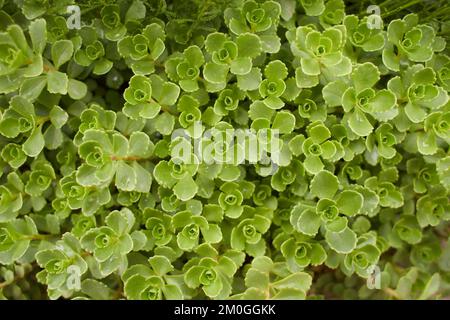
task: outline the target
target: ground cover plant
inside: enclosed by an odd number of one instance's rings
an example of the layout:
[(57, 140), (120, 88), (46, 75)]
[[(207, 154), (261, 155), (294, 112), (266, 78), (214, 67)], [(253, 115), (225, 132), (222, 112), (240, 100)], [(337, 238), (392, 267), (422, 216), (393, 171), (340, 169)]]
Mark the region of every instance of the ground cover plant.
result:
[(450, 108), (449, 5), (447, 1), (231, 0), (0, 0), (0, 299), (441, 299), (450, 297)]

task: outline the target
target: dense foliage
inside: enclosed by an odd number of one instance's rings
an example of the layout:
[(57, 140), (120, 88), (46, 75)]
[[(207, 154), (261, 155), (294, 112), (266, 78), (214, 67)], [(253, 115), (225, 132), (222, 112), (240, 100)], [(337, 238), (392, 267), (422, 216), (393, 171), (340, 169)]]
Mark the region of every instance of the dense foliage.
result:
[[(450, 101), (450, 59), (447, 41), (450, 30), (448, 1), (383, 1), (375, 12), (368, 1), (316, 0), (0, 0), (0, 286), (0, 297), (8, 299), (369, 299), (436, 299), (450, 296)], [(257, 152), (231, 152), (245, 149), (253, 138), (258, 144)], [(232, 130), (252, 133), (238, 144)], [(180, 151), (190, 153), (189, 157), (178, 157)]]

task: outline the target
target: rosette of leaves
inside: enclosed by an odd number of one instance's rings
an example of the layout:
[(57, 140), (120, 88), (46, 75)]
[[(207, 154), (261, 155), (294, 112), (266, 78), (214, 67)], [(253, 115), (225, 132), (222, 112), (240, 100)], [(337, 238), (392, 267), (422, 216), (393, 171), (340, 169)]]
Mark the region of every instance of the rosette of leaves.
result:
[(266, 109), (268, 117), (267, 117), (260, 113), (258, 114), (259, 118), (255, 119), (251, 124), (251, 129), (255, 134), (258, 147), (257, 150), (251, 151), (256, 153), (256, 158), (259, 162), (256, 167), (258, 174), (262, 176), (266, 176), (272, 174), (274, 171), (274, 164), (281, 166), (288, 166), (292, 159), (291, 149), (289, 147), (288, 143), (283, 139), (295, 130), (296, 118), (290, 111), (284, 110), (274, 112), (270, 109)]
[(153, 172), (155, 179), (161, 186), (173, 190), (173, 192), (179, 200), (186, 201), (193, 198), (196, 194), (199, 188), (193, 178), (196, 173), (199, 165), (195, 163), (185, 163), (179, 159), (172, 159), (168, 161), (162, 160), (156, 165)]
[(412, 215), (404, 215), (394, 224), (393, 229), (394, 235), (403, 241), (409, 244), (413, 245), (417, 244), (422, 241), (423, 233), (421, 228), (419, 225), (416, 217)]
[(339, 253), (349, 253), (355, 248), (357, 239), (355, 232), (348, 227), (348, 221), (347, 217), (351, 217), (360, 214), (364, 203), (364, 198), (362, 194), (357, 191), (350, 189), (337, 193), (339, 187), (338, 178), (328, 171), (319, 171), (311, 181), (310, 192), (312, 196), (319, 198), (318, 202), (306, 203), (300, 203), (292, 209), (290, 221), (295, 229), (305, 235), (314, 237), (322, 226), (325, 231), (325, 238), (328, 245), (334, 250)]
[(213, 244), (221, 241), (222, 237), (222, 233), (220, 228), (217, 224), (211, 223), (203, 216), (195, 215), (191, 212), (186, 210), (187, 211), (181, 211), (175, 214), (172, 219), (172, 225), (177, 234), (177, 241), (178, 247), (184, 251), (190, 251), (196, 248), (201, 243), (200, 234), (205, 244), (206, 243)]
[[(319, 18), (321, 25), (325, 28), (342, 23), (345, 16), (345, 5), (343, 0), (330, 0), (325, 3), (325, 7), (324, 11), (320, 14)], [(316, 3), (321, 1), (313, 1), (310, 3)]]
[(239, 258), (239, 254), (238, 253), (230, 257), (225, 254), (221, 256), (212, 257), (208, 256), (204, 257), (195, 257), (189, 260), (183, 267), (185, 284), (190, 288), (195, 289), (200, 288), (207, 297), (214, 299), (223, 299), (230, 295), (232, 288), (231, 286), (234, 274), (235, 274), (239, 267), (238, 262), (242, 263)]
[(256, 185), (254, 192), (252, 196), (253, 203), (257, 206), (268, 207), (266, 208), (276, 209), (278, 202), (277, 198), (276, 196), (272, 194), (272, 191), (271, 186), (265, 183), (261, 183)]
[(102, 206), (108, 203), (111, 199), (111, 195), (108, 188), (88, 188), (77, 183), (76, 178), (76, 172), (74, 171), (69, 175), (65, 176), (60, 180), (59, 184), (62, 192), (67, 200), (67, 203), (70, 209), (74, 210), (78, 209), (82, 209), (83, 214), (88, 215), (92, 215)]
[(448, 192), (441, 188), (437, 188), (432, 190), (428, 193), (418, 199), (416, 205), (417, 212), (416, 215), (418, 223), (422, 229), (428, 226), (436, 226), (445, 221), (450, 221), (450, 205), (448, 199)]
[(119, 42), (118, 40), (117, 48), (120, 55), (125, 58), (125, 60), (135, 74), (142, 75), (147, 75), (153, 73), (155, 70), (155, 62), (163, 53), (165, 49), (164, 41), (166, 36), (165, 34), (164, 27), (157, 23), (151, 23), (144, 28), (141, 33), (136, 34), (132, 36), (131, 35), (123, 37)]
[(68, 27), (67, 26), (67, 22), (65, 18), (61, 16), (56, 16), (53, 15), (46, 17), (47, 37), (47, 39), (49, 43), (53, 43), (58, 40), (63, 40), (66, 36), (69, 31)]
[(427, 271), (433, 263), (437, 262), (442, 253), (442, 250), (439, 243), (439, 239), (434, 236), (428, 236), (419, 244), (412, 247), (410, 254), (410, 260), (414, 266), (419, 268), (420, 270)]
[(396, 151), (395, 146), (397, 143), (397, 138), (393, 130), (393, 126), (389, 123), (382, 123), (375, 131), (368, 136), (366, 140), (367, 152), (376, 152), (380, 156), (387, 159), (391, 159), (396, 155)]
[[(0, 2), (0, 293), (0, 298), (15, 299), (305, 299), (327, 298), (362, 299), (441, 299), (449, 295), (450, 244), (448, 240), (450, 175), (449, 58), (445, 49), (448, 25), (444, 20), (445, 0), (431, 6), (416, 4), (406, 10), (425, 9), (417, 15), (404, 16), (405, 6), (380, 6), (383, 19), (366, 13), (364, 4), (339, 0), (288, 0), (198, 1), (146, 2), (141, 0), (91, 1), (80, 3), (82, 29), (72, 28), (76, 11), (67, 19), (67, 7), (74, 1), (24, 0)], [(370, 273), (377, 264), (381, 269), (381, 290), (369, 290), (365, 284), (377, 276)], [(203, 146), (201, 157), (183, 158)], [(238, 154), (255, 141), (258, 149)], [(373, 17), (378, 20), (380, 28), (371, 29)], [(251, 132), (240, 142), (240, 132)]]
[(88, 270), (88, 266), (82, 255), (83, 253), (78, 239), (72, 233), (65, 233), (62, 238), (49, 248), (39, 250), (36, 254), (36, 260), (39, 266), (43, 268), (36, 276), (37, 280), (48, 287), (47, 291), (50, 299), (55, 300), (62, 296), (66, 298), (71, 297), (73, 293), (80, 290), (81, 276)]
[(318, 121), (325, 121), (327, 117), (327, 108), (326, 104), (322, 101), (320, 101), (318, 96), (314, 95), (314, 92), (310, 89), (303, 89), (294, 101), (298, 106), (298, 112), (301, 117), (308, 119), (313, 122)]
[(158, 189), (158, 194), (161, 200), (161, 208), (164, 212), (168, 212), (172, 213), (176, 211), (180, 206), (182, 202), (180, 201), (171, 189), (165, 188), (160, 186)]
[(357, 136), (368, 136), (373, 130), (373, 125), (367, 116), (369, 115), (379, 121), (385, 121), (390, 120), (397, 116), (398, 110), (396, 107), (396, 98), (395, 91), (388, 89), (375, 90), (374, 87), (380, 79), (380, 73), (374, 64), (368, 62), (360, 65), (354, 69), (351, 75), (352, 86), (347, 86), (340, 80), (327, 84), (323, 89), (324, 98), (329, 106), (337, 106), (341, 105), (346, 113), (345, 117), (350, 128)]
[(26, 216), (24, 218), (16, 219), (6, 222), (0, 223), (0, 264), (8, 265), (20, 260), (26, 253), (30, 245), (30, 243), (38, 233), (38, 231), (34, 222), (30, 217)]
[(397, 208), (402, 206), (404, 202), (404, 197), (400, 191), (391, 181), (379, 179), (378, 177), (368, 177), (364, 182), (364, 186), (370, 190), (376, 193), (379, 199), (379, 204), (383, 207)]
[(342, 54), (346, 37), (345, 28), (331, 27), (321, 33), (308, 26), (301, 26), (296, 29), (290, 30), (285, 34), (290, 43), (291, 52), (300, 60), (300, 66), (295, 69), (297, 86), (301, 88), (308, 88), (313, 87), (319, 84), (319, 80), (326, 83), (340, 77), (350, 74), (352, 70), (351, 60)]
[(442, 112), (440, 111), (433, 112), (428, 115), (424, 121), (424, 125), (423, 132), (417, 132), (417, 147), (418, 151), (422, 154), (427, 155), (435, 154), (441, 147), (450, 142), (450, 111), (443, 110)]
[(323, 0), (299, 0), (300, 5), (303, 9), (305, 12), (307, 16), (320, 16), (325, 10), (325, 1)]
[(88, 230), (96, 227), (96, 223), (95, 216), (86, 216), (82, 214), (75, 214), (71, 215), (71, 221), (73, 226), (71, 232), (71, 233), (79, 239), (85, 234)]
[(255, 257), (264, 255), (266, 248), (266, 243), (263, 236), (268, 230), (271, 224), (272, 211), (264, 210), (264, 208), (255, 208), (245, 207), (243, 212), (236, 223), (231, 232), (230, 244), (233, 249), (246, 252), (249, 256)]
[(148, 259), (149, 265), (137, 264), (131, 266), (123, 273), (122, 278), (124, 282), (124, 292), (127, 298), (131, 300), (160, 300), (164, 299), (171, 300), (180, 300), (184, 298), (181, 288), (184, 284), (183, 279), (183, 275), (170, 275), (175, 269), (168, 258), (162, 255), (155, 255)]
[[(353, 139), (351, 129), (344, 125), (339, 123), (337, 123), (332, 125), (330, 129), (331, 133), (333, 139), (338, 141), (342, 146), (344, 150), (344, 154), (342, 158), (347, 162), (351, 161), (361, 154), (365, 151), (365, 141), (363, 137), (358, 137), (360, 138)], [(352, 140), (348, 138), (352, 136)]]
[(234, 182), (226, 182), (220, 186), (220, 191), (221, 191), (218, 198), (218, 202), (223, 211), (225, 216), (232, 218), (239, 218), (243, 212), (243, 208), (242, 204), (244, 197), (242, 193), (239, 189), (239, 185)]
[[(7, 138), (17, 138), (18, 136), (27, 137), (27, 139), (22, 143), (21, 148), (25, 155), (32, 157), (37, 157), (44, 147), (45, 143), (45, 139), (42, 130), (43, 125), (49, 118), (45, 116), (37, 116), (35, 112), (35, 106), (22, 96), (14, 96), (9, 103), (9, 108), (5, 111), (1, 120), (0, 121), (0, 133)], [(67, 118), (67, 114), (58, 107), (54, 107), (57, 113), (63, 112), (65, 116), (60, 117), (56, 117), (55, 122), (60, 119), (64, 123)], [(54, 130), (58, 130), (55, 127)]]
[(249, 268), (245, 274), (245, 282), (247, 289), (242, 293), (234, 295), (233, 299), (271, 300), (302, 300), (306, 299), (306, 292), (310, 289), (312, 282), (312, 276), (305, 272), (299, 272), (291, 273), (286, 269), (285, 262), (273, 262), (271, 258), (265, 256), (261, 257), (256, 257), (252, 262)]
[(240, 90), (238, 86), (229, 86), (221, 91), (218, 96), (214, 103), (214, 113), (220, 116), (225, 116), (234, 111), (238, 108), (240, 101), (245, 98), (245, 91)]
[(377, 264), (381, 253), (377, 246), (376, 239), (368, 237), (362, 236), (358, 239), (358, 243), (355, 249), (350, 253), (345, 256), (343, 264), (346, 270), (350, 274), (355, 273), (364, 278), (367, 278), (370, 274), (371, 267)]
[(70, 173), (75, 170), (76, 165), (75, 160), (76, 162), (76, 148), (73, 142), (71, 141), (65, 141), (61, 146), (59, 151), (56, 154), (56, 161), (60, 166), (59, 171), (62, 175), (66, 175)]
[(429, 272), (425, 272), (421, 271), (416, 267), (411, 267), (407, 272), (400, 276), (398, 280), (397, 285), (395, 291), (400, 299), (407, 299), (424, 300), (429, 299), (438, 292), (439, 288), (439, 284), (441, 280), (441, 276), (437, 273), (430, 274)]
[(372, 52), (380, 50), (384, 48), (385, 41), (385, 37), (382, 31), (383, 29), (382, 20), (378, 18), (377, 22), (379, 22), (379, 27), (375, 28), (369, 24), (368, 17), (365, 17), (360, 20), (356, 15), (348, 15), (344, 17), (343, 23), (346, 28), (349, 42), (355, 47), (360, 48), (366, 52)]
[(419, 123), (424, 121), (430, 111), (436, 111), (446, 105), (449, 99), (448, 94), (444, 89), (436, 85), (436, 75), (433, 69), (417, 64), (406, 70), (403, 76), (397, 76), (389, 80), (388, 85), (389, 90), (396, 94), (398, 100), (404, 101), (404, 116), (399, 118), (395, 123), (400, 130), (404, 131), (413, 123)]
[(260, 39), (256, 35), (249, 33), (245, 33), (238, 35), (234, 41), (230, 39), (225, 33), (214, 32), (209, 34), (205, 41), (205, 49), (211, 56), (211, 61), (206, 63), (203, 70), (203, 75), (205, 80), (216, 85), (220, 88), (225, 88), (229, 71), (234, 75), (238, 75), (238, 81), (244, 79), (244, 76), (250, 73), (252, 69), (252, 60), (260, 54), (261, 50), (261, 46)]
[(134, 75), (130, 80), (128, 88), (123, 93), (126, 102), (123, 108), (124, 114), (133, 119), (137, 119), (141, 118), (148, 119), (153, 119), (158, 115), (161, 109), (174, 105), (178, 98), (180, 92), (180, 88), (176, 84), (165, 81), (157, 75), (152, 75), (148, 78), (142, 75)]
[(284, 106), (284, 102), (281, 98), (286, 89), (286, 85), (285, 80), (288, 74), (287, 68), (283, 62), (279, 60), (275, 60), (268, 63), (264, 71), (265, 79), (260, 83), (259, 88), (259, 92), (262, 98), (265, 105), (271, 109), (279, 109)]
[(174, 230), (173, 226), (172, 221), (173, 216), (170, 215), (158, 210), (150, 208), (146, 208), (143, 213), (145, 221), (145, 230), (141, 230), (145, 235), (147, 239), (146, 243), (143, 249), (147, 250), (151, 250), (156, 247), (160, 247), (168, 245), (174, 237)]
[(342, 146), (337, 140), (331, 139), (331, 133), (327, 127), (321, 122), (317, 121), (309, 125), (307, 129), (308, 137), (303, 142), (302, 147), (302, 151), (305, 156), (303, 164), (304, 167), (307, 172), (314, 175), (321, 171), (324, 167), (324, 161), (334, 162), (338, 160), (345, 154)]
[(22, 146), (15, 143), (9, 143), (5, 145), (0, 154), (1, 158), (13, 169), (17, 169), (23, 165), (26, 161), (27, 160), (27, 156), (22, 149)]
[(45, 14), (50, 7), (51, 5), (49, 0), (25, 0), (23, 3), (22, 12), (25, 16), (26, 18), (31, 20), (36, 18)]
[[(236, 179), (239, 174), (239, 170), (236, 166), (244, 161), (246, 154), (244, 149), (249, 139), (246, 135), (244, 131), (238, 130), (234, 131), (231, 125), (225, 121), (221, 121), (211, 128), (206, 130), (201, 139), (200, 145), (194, 149), (201, 154), (201, 160), (207, 165), (215, 165), (215, 170), (212, 170), (209, 174), (205, 173), (211, 178), (215, 178), (219, 174), (222, 176), (224, 181), (232, 181)], [(256, 139), (256, 135), (250, 135), (252, 138)]]
[(74, 48), (75, 52), (74, 57), (74, 61), (80, 66), (92, 68), (92, 72), (97, 75), (101, 75), (105, 74), (110, 71), (114, 63), (106, 57), (105, 47), (100, 39), (99, 41), (96, 30), (93, 27), (85, 26), (80, 29), (78, 33), (79, 35), (75, 43)]
[(281, 12), (281, 8), (280, 4), (274, 1), (266, 1), (261, 3), (251, 0), (243, 3), (242, 7), (238, 8), (227, 8), (224, 13), (225, 22), (231, 32), (237, 35), (250, 32), (251, 33), (255, 33), (260, 38), (263, 51), (269, 53), (275, 53), (279, 51), (280, 47), (280, 39), (277, 35), (276, 32)]
[(121, 16), (120, 7), (117, 5), (107, 5), (102, 8), (100, 12), (100, 19), (105, 31), (105, 37), (109, 40), (113, 41), (117, 41), (123, 38), (127, 34), (127, 30), (125, 26), (121, 20)]
[(412, 13), (407, 15), (402, 19), (397, 19), (390, 22), (387, 28), (387, 42), (382, 54), (382, 59), (385, 66), (392, 71), (400, 71), (401, 64), (406, 61), (419, 62), (424, 62), (428, 61), (432, 58), (434, 51), (442, 51), (445, 47), (445, 41), (441, 38), (436, 36), (436, 32), (431, 26), (423, 24), (418, 24), (419, 18), (417, 14)]
[(326, 252), (322, 245), (319, 242), (313, 241), (307, 238), (297, 234), (293, 235), (295, 236), (289, 238), (281, 243), (280, 250), (283, 256), (286, 260), (286, 264), (291, 272), (296, 272), (301, 271), (309, 265), (314, 266), (320, 265), (326, 260), (327, 256)]
[(73, 140), (76, 145), (80, 145), (82, 141), (84, 132), (90, 129), (98, 129), (106, 131), (113, 131), (116, 123), (117, 116), (115, 112), (111, 110), (106, 110), (100, 105), (96, 103), (92, 103), (89, 107), (82, 111), (80, 117), (80, 123), (78, 127), (78, 130)]
[(107, 276), (127, 264), (127, 255), (133, 248), (133, 241), (130, 232), (135, 222), (135, 218), (133, 212), (124, 207), (121, 211), (112, 211), (105, 219), (105, 224), (99, 227), (89, 229), (81, 238), (81, 244), (82, 248), (91, 253), (93, 258), (98, 265), (99, 270), (103, 276)]
[(355, 159), (351, 162), (345, 163), (339, 172), (337, 176), (339, 180), (340, 184), (344, 185), (345, 186), (351, 185), (352, 182), (357, 181), (363, 176), (363, 171), (360, 164)]
[(42, 53), (45, 47), (46, 39), (46, 22), (42, 19), (37, 19), (29, 25), (29, 33), (32, 45), (31, 48), (22, 29), (19, 25), (15, 24), (8, 25), (5, 31), (0, 33), (1, 40), (0, 43), (0, 92), (5, 94), (13, 92), (17, 90), (24, 79), (39, 76), (43, 71), (43, 60)]
[[(145, 162), (152, 154), (154, 146), (149, 137), (144, 132), (133, 132), (128, 139), (119, 133), (108, 133), (94, 129), (90, 129), (84, 132), (83, 141), (79, 147), (79, 154), (85, 162), (77, 169), (76, 180), (81, 186), (90, 187), (95, 186), (99, 187), (109, 185), (115, 176), (115, 184), (118, 189), (124, 191), (129, 191), (148, 192), (150, 189), (152, 177), (149, 171), (145, 168)], [(145, 161), (142, 165), (138, 161)]]
[(431, 66), (436, 73), (437, 77), (437, 84), (442, 87), (447, 91), (450, 91), (450, 58), (448, 55), (442, 54), (435, 54), (431, 60), (426, 62), (426, 66)]
[(165, 70), (169, 79), (178, 83), (183, 91), (189, 92), (193, 92), (199, 89), (198, 83), (200, 79), (200, 68), (205, 64), (205, 60), (202, 50), (197, 46), (193, 45), (185, 49), (182, 53), (178, 52), (167, 59), (165, 63)]
[(436, 171), (436, 166), (430, 163), (426, 163), (422, 158), (418, 158), (418, 157), (407, 160), (406, 165), (408, 176), (412, 178), (412, 181), (414, 192), (421, 194), (426, 193), (426, 192), (439, 184), (439, 179), (438, 175)]
[(298, 160), (294, 158), (288, 166), (284, 166), (278, 167), (274, 174), (273, 174), (271, 178), (270, 183), (273, 189), (280, 192), (284, 191), (288, 188), (294, 189), (293, 185), (294, 186), (298, 186), (300, 184), (305, 183), (305, 169), (303, 164)]
[(24, 191), (28, 194), (33, 197), (41, 197), (50, 186), (52, 182), (56, 177), (54, 170), (50, 163), (46, 161), (42, 160), (36, 160), (31, 163), (31, 171), (26, 182)]
[(177, 109), (180, 113), (178, 117), (178, 121), (183, 128), (187, 129), (189, 135), (193, 137), (195, 128), (194, 125), (201, 120), (202, 113), (200, 109), (200, 104), (197, 99), (190, 95), (183, 95), (179, 100), (177, 104)]
[(0, 222), (5, 222), (10, 221), (17, 217), (21, 208), (22, 208), (23, 202), (24, 183), (16, 172), (12, 172), (7, 175), (6, 181), (0, 186)]

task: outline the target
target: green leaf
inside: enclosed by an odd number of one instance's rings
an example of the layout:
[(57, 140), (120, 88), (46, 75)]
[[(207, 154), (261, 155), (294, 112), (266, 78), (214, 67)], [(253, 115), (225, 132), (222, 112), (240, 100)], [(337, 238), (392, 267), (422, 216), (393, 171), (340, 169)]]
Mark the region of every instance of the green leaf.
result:
[(186, 177), (177, 182), (173, 189), (174, 192), (178, 199), (183, 200), (181, 201), (186, 201), (193, 198), (197, 192), (198, 191), (198, 187), (194, 180), (190, 177)]
[(39, 54), (42, 54), (45, 48), (47, 40), (47, 36), (46, 21), (43, 19), (37, 19), (33, 21), (32, 21), (29, 26), (29, 31), (34, 51)]
[(318, 16), (322, 14), (324, 12), (325, 8), (324, 1), (322, 0), (311, 0), (313, 1), (305, 0), (300, 0), (300, 2), (305, 11), (308, 16)]
[(208, 52), (211, 53), (218, 51), (222, 48), (224, 43), (227, 39), (227, 36), (223, 33), (218, 32), (209, 33), (205, 41), (205, 47)]
[(332, 232), (328, 231), (325, 235), (325, 239), (330, 247), (337, 252), (342, 254), (349, 253), (356, 247), (357, 237), (355, 233), (350, 229), (347, 226), (343, 231), (339, 232)]
[(327, 198), (332, 199), (334, 195), (337, 191), (339, 187), (339, 183), (337, 178), (331, 172), (324, 170), (315, 175), (311, 182), (310, 188), (311, 194), (319, 198)]
[(52, 46), (51, 53), (53, 63), (58, 70), (60, 66), (69, 61), (72, 57), (74, 51), (73, 42), (69, 40), (57, 40)]
[(329, 83), (325, 86), (323, 87), (322, 91), (323, 97), (326, 103), (331, 107), (339, 106), (343, 103), (341, 103), (342, 97), (344, 93), (347, 88), (347, 85), (342, 81), (335, 81)]
[(156, 255), (150, 258), (149, 257), (149, 262), (152, 267), (153, 271), (154, 271), (159, 275), (164, 275), (170, 272), (174, 269), (170, 261), (167, 257)]
[(146, 7), (142, 1), (138, 0), (134, 0), (132, 4), (129, 7), (126, 13), (125, 18), (125, 22), (140, 20), (145, 18), (146, 14)]
[(272, 283), (272, 286), (277, 289), (287, 289), (285, 288), (295, 289), (306, 293), (310, 289), (312, 282), (312, 276), (305, 272), (298, 272), (293, 274), (292, 274), (282, 279)]
[(236, 39), (236, 43), (238, 47), (238, 53), (239, 57), (247, 57), (254, 58), (258, 56), (261, 52), (262, 48), (260, 39), (257, 35), (249, 33), (244, 33), (239, 35)]
[(31, 156), (29, 157), (34, 157), (38, 156), (41, 151), (43, 150), (45, 142), (41, 131), (42, 127), (38, 125), (33, 131), (29, 137), (25, 142), (22, 147), (22, 148), (26, 155)]
[(353, 132), (359, 136), (363, 136), (361, 137), (367, 136), (372, 132), (373, 128), (372, 124), (369, 121), (364, 113), (358, 109), (355, 109), (350, 115), (348, 119), (348, 122), (349, 126)]
[(47, 83), (47, 81), (46, 76), (37, 76), (39, 77), (29, 78), (24, 80), (20, 88), (19, 94), (24, 98), (30, 101), (33, 101), (37, 99), (45, 87)]
[(252, 60), (248, 57), (240, 57), (232, 61), (230, 70), (232, 74), (239, 75), (245, 75), (249, 73), (251, 71), (252, 67)]
[(295, 126), (295, 119), (294, 115), (287, 111), (279, 111), (281, 112), (277, 112), (273, 121), (272, 128), (273, 129), (279, 130), (280, 133), (283, 134), (291, 133), (294, 130)]
[(257, 90), (262, 79), (262, 75), (260, 69), (255, 67), (253, 67), (249, 73), (244, 75), (237, 75), (237, 80), (238, 86), (240, 89), (245, 91), (250, 90)]
[(69, 82), (69, 78), (68, 80), (67, 74), (57, 71), (52, 71), (47, 74), (47, 90), (51, 93), (66, 95), (67, 93)]
[(430, 298), (432, 296), (437, 293), (441, 284), (441, 278), (439, 274), (440, 273), (434, 273), (426, 284), (424, 289), (418, 298), (418, 300), (426, 300)]
[(222, 83), (226, 82), (226, 78), (228, 71), (228, 66), (220, 65), (210, 62), (209, 62), (205, 64), (203, 72), (204, 77), (208, 82), (215, 83)]
[(287, 77), (288, 73), (287, 67), (285, 65), (282, 61), (278, 60), (273, 60), (275, 61), (272, 61), (268, 64), (267, 65), (264, 71), (264, 74), (266, 78), (271, 79), (284, 79)]
[(380, 73), (377, 67), (373, 63), (367, 62), (360, 65), (354, 69), (351, 76), (353, 81), (354, 86), (357, 92), (360, 92), (365, 89), (371, 88), (379, 81), (380, 77)]
[(339, 211), (348, 216), (353, 216), (360, 213), (361, 208), (362, 209), (364, 200), (363, 196), (359, 193), (355, 191), (349, 190), (345, 190), (338, 195), (336, 201)]
[(68, 115), (63, 109), (58, 106), (54, 106), (51, 110), (49, 114), (50, 120), (52, 123), (56, 128), (60, 128), (66, 123), (68, 119)]
[(68, 83), (67, 92), (70, 97), (75, 100), (80, 100), (85, 97), (87, 93), (87, 89), (88, 89), (86, 84), (80, 81), (73, 79), (69, 79)]
[(137, 178), (135, 170), (129, 165), (123, 161), (119, 161), (117, 164), (117, 168), (115, 182), (116, 187), (121, 190), (126, 191), (132, 191), (136, 188)]
[(304, 210), (300, 215), (297, 221), (297, 227), (299, 231), (307, 235), (311, 236), (315, 236), (319, 229), (321, 225), (321, 221), (320, 216), (311, 210)]

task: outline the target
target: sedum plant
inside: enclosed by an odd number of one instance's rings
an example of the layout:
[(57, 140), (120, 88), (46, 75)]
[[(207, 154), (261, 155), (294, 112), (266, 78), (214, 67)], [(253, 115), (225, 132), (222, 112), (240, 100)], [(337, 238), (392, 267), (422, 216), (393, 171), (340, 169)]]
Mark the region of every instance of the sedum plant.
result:
[[(0, 299), (128, 299), (133, 300), (188, 299), (448, 299), (450, 295), (450, 52), (448, 48), (448, 2), (320, 0), (157, 0), (78, 1), (0, 0), (0, 273)], [(368, 15), (365, 8), (378, 2), (380, 15)], [(80, 16), (67, 17), (68, 6), (80, 6)]]

